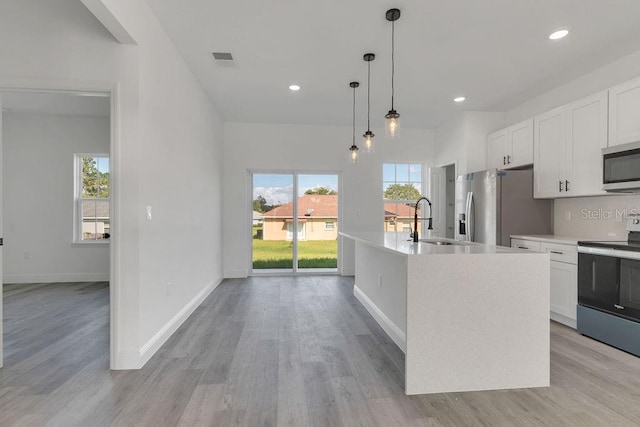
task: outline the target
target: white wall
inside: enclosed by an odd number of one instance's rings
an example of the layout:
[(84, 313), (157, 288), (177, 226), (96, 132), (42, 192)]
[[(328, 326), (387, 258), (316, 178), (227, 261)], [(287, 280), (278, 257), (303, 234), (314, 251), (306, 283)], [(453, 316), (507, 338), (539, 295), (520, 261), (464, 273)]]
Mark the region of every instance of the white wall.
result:
[[(4, 3), (0, 17), (0, 40), (12, 41), (0, 44), (0, 87), (101, 88), (115, 87), (115, 112), (119, 127), (115, 130), (113, 148), (114, 233), (111, 241), (115, 263), (113, 296), (120, 302), (115, 311), (115, 347), (118, 354), (112, 354), (112, 368), (137, 368), (148, 359), (193, 309), (199, 300), (221, 280), (222, 124), (218, 114), (157, 21), (144, 0), (110, 0), (105, 5), (137, 41), (137, 46), (120, 45), (78, 0), (23, 0)], [(146, 206), (153, 206), (153, 221), (146, 221)]]
[[(402, 138), (395, 142), (385, 141), (383, 136), (376, 136), (376, 153), (369, 157), (364, 155), (358, 165), (347, 164), (347, 150), (351, 143), (351, 127), (224, 123), (224, 178), (225, 188), (224, 211), (224, 277), (245, 277), (248, 273), (250, 262), (250, 189), (249, 170), (270, 170), (331, 171), (342, 172), (341, 203), (341, 229), (351, 231), (377, 231), (383, 228), (382, 176), (382, 163), (387, 162), (411, 162), (431, 164), (433, 143), (433, 131), (402, 129)], [(354, 274), (353, 243), (345, 239), (342, 250), (343, 261), (342, 274)], [(384, 135), (383, 129), (371, 129), (377, 135)], [(364, 130), (359, 128), (356, 135), (361, 135)]]
[(435, 131), (434, 156), (434, 164), (440, 166), (457, 163), (457, 175), (484, 170), (486, 169), (486, 137), (488, 133), (498, 129), (504, 125), (504, 113), (468, 111), (456, 116), (437, 127)]
[(3, 149), (2, 156), (4, 175), (3, 185), (4, 259), (3, 283), (13, 283), (109, 280), (109, 244), (72, 246), (74, 201), (74, 153), (110, 153), (110, 129), (109, 118), (32, 114), (19, 114), (9, 113), (3, 115)]

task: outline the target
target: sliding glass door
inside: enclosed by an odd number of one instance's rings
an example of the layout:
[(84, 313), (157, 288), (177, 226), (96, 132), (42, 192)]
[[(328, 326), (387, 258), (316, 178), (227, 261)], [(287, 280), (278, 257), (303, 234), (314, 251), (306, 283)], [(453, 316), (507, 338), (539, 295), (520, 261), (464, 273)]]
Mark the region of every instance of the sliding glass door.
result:
[(252, 173), (252, 270), (255, 273), (337, 272), (338, 258), (338, 174), (292, 172), (290, 173)]

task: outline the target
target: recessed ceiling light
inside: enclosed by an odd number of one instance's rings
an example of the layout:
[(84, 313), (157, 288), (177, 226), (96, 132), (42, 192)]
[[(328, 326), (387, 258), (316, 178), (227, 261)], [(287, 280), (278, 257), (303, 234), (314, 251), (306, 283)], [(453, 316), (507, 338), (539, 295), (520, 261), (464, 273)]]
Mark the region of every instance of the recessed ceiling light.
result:
[(454, 98), (454, 101), (460, 103), (458, 102), (462, 102), (466, 100), (466, 97), (462, 96)]
[(293, 84), (289, 86), (289, 89), (292, 91), (296, 91), (300, 90), (301, 87), (300, 86), (296, 84)]
[(561, 29), (554, 32), (549, 35), (549, 39), (554, 40), (556, 40), (561, 39), (565, 37), (569, 34), (569, 30), (567, 29)]

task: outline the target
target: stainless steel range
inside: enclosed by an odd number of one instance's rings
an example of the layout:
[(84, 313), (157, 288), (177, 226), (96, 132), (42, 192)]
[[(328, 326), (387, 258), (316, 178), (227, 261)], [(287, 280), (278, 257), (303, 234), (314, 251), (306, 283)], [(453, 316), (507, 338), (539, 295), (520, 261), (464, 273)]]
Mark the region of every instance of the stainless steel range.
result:
[(640, 357), (640, 215), (628, 215), (627, 220), (628, 241), (624, 242), (578, 242), (578, 294), (577, 325), (579, 332), (586, 335), (634, 354)]

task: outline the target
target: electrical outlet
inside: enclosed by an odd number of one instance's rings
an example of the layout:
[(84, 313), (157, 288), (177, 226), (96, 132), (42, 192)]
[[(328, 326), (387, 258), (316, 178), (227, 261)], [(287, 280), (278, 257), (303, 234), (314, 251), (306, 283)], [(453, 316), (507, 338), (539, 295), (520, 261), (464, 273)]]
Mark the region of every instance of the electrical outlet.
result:
[(565, 221), (570, 221), (571, 219), (571, 211), (565, 211), (564, 213), (564, 217)]
[(382, 274), (379, 274), (378, 277), (378, 283), (379, 287), (382, 287)]

